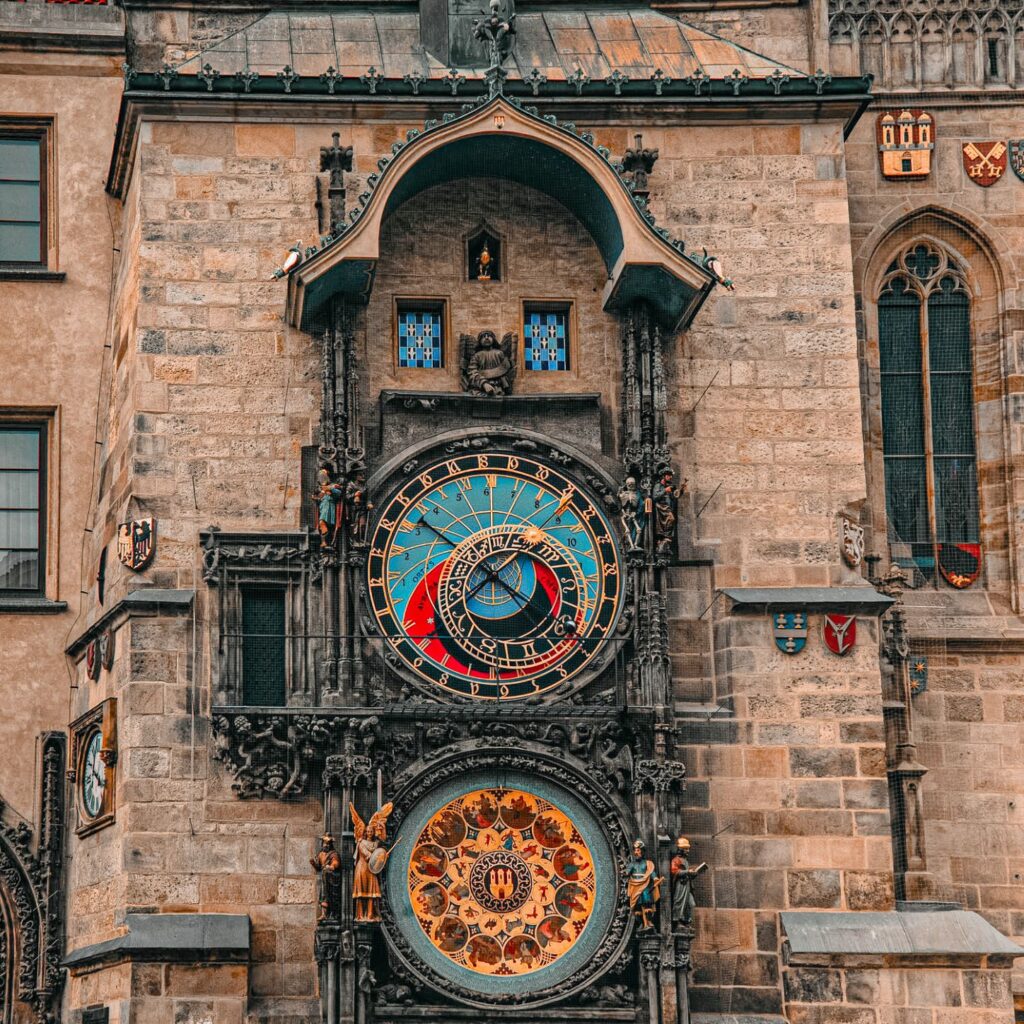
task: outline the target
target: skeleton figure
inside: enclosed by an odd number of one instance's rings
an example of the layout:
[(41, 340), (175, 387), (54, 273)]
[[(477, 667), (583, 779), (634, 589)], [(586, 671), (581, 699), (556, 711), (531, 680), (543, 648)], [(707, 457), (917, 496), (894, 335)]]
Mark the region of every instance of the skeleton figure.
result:
[(511, 393), (515, 374), (515, 334), (507, 333), (499, 345), (496, 334), (490, 330), (484, 330), (474, 339), (472, 335), (461, 335), (462, 365), (462, 387), (472, 395), (491, 397), (500, 397)]
[(353, 894), (355, 909), (354, 921), (359, 922), (377, 922), (381, 921), (379, 904), (382, 894), (379, 876), (386, 865), (390, 851), (385, 848), (387, 818), (392, 810), (393, 804), (389, 802), (373, 814), (368, 824), (364, 823), (353, 804), (349, 804), (355, 840)]
[(637, 485), (636, 477), (627, 476), (618, 494), (618, 498), (620, 509), (620, 522), (625, 542), (629, 551), (635, 551), (641, 549), (645, 518), (643, 510), (643, 497)]

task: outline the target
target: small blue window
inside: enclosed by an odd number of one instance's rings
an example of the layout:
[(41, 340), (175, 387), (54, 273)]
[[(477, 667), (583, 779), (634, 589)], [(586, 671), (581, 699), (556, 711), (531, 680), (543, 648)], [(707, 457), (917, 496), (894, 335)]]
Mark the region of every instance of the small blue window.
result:
[(398, 363), (399, 367), (424, 368), (439, 368), (443, 366), (443, 327), (442, 306), (436, 305), (400, 308), (398, 312)]
[(539, 309), (527, 307), (524, 316), (524, 351), (525, 369), (532, 371), (565, 371), (569, 369), (569, 312), (567, 308), (555, 309)]

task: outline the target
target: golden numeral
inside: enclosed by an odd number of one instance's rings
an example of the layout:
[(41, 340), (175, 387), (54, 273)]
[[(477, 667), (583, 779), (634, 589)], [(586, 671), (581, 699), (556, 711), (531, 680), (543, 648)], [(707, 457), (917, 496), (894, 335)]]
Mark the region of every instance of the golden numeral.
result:
[(508, 456), (508, 470), (515, 470), (519, 468), (520, 462), (518, 458), (514, 456)]
[(497, 478), (495, 474), (487, 474), (485, 478), (487, 485), (488, 486), (493, 489), (496, 487), (497, 482)]
[(381, 577), (370, 577), (369, 582), (369, 587), (379, 586), (384, 587), (384, 579)]
[(502, 684), (499, 688), (499, 697), (508, 697), (510, 692), (509, 686), (506, 684)]
[(443, 686), (447, 686), (450, 681), (450, 677), (448, 673), (442, 673), (438, 680), (439, 684)]
[(419, 475), (418, 480), (423, 487), (427, 487), (433, 483), (433, 478), (429, 472), (424, 472)]
[(456, 482), (457, 487), (464, 492), (469, 492), (472, 488), (472, 478), (464, 477), (458, 479)]
[(537, 478), (542, 481), (546, 481), (550, 477), (550, 472), (547, 468), (543, 466), (539, 466), (536, 472)]
[(428, 513), (429, 509), (427, 505), (422, 502), (418, 502), (415, 507), (420, 514), (424, 516)]
[(446, 462), (445, 466), (446, 470), (449, 474), (453, 475), (459, 472), (459, 468), (458, 463), (452, 460)]
[(394, 528), (394, 521), (390, 520), (386, 518), (382, 518), (379, 525), (379, 529), (390, 530)]
[(470, 685), (471, 689), (471, 696), (475, 696), (479, 694), (480, 688), (480, 683), (476, 681), (471, 681)]
[(478, 456), (478, 464), (479, 468), (484, 469), (488, 468), (489, 464), (487, 455), (482, 454)]

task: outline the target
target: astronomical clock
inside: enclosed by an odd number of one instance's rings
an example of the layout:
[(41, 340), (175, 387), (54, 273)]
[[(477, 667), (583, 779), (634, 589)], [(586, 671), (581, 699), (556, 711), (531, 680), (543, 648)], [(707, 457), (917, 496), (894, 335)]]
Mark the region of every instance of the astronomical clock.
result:
[(536, 458), (498, 452), (467, 454), (432, 462), (396, 489), (383, 508), (372, 537), (368, 561), (368, 595), (375, 620), (412, 679), (427, 692), (486, 701), (517, 700), (544, 695), (584, 678), (604, 651), (604, 644), (613, 631), (621, 608), (624, 574), (612, 526), (598, 499), (561, 470)]

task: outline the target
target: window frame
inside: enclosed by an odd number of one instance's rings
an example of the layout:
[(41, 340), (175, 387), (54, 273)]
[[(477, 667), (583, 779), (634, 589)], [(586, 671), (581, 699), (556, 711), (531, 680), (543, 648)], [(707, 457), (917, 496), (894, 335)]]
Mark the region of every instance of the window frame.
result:
[[(520, 346), (519, 363), (518, 369), (525, 374), (557, 374), (578, 377), (578, 363), (576, 345), (577, 331), (575, 302), (569, 299), (559, 298), (533, 298), (523, 297), (521, 304), (520, 328), (522, 342)], [(531, 369), (526, 366), (526, 318), (530, 312), (560, 312), (565, 314), (567, 331), (566, 357), (567, 365), (564, 369), (552, 370)]]
[[(34, 432), (37, 436), (39, 457), (38, 466), (37, 519), (37, 585), (33, 588), (10, 588), (0, 587), (0, 602), (21, 599), (45, 598), (47, 589), (48, 567), (48, 553), (47, 549), (49, 509), (48, 505), (50, 422), (42, 419), (23, 419), (0, 416), (0, 431)], [(0, 511), (11, 511), (4, 506)], [(3, 550), (32, 550), (28, 549), (9, 549)]]
[(50, 245), (51, 231), (54, 209), (53, 197), (55, 193), (53, 177), (54, 159), (54, 147), (53, 142), (54, 122), (52, 117), (24, 119), (0, 117), (0, 140), (15, 140), (34, 139), (38, 141), (40, 157), (39, 184), (40, 194), (40, 221), (39, 260), (0, 260), (0, 277), (49, 272), (55, 270), (56, 254)]
[[(886, 542), (891, 560), (903, 563), (892, 551), (893, 539), (890, 535), (889, 508), (890, 499), (887, 476), (884, 425), (884, 380), (886, 375), (882, 368), (882, 300), (896, 280), (903, 280), (916, 300), (919, 355), (917, 395), (921, 402), (922, 458), (924, 462), (926, 516), (933, 563), (930, 576), (925, 575), (913, 553), (908, 559), (924, 580), (922, 588), (938, 589), (943, 578), (939, 551), (945, 542), (940, 540), (936, 458), (945, 457), (940, 453), (937, 457), (934, 433), (932, 394), (934, 385), (933, 372), (931, 353), (930, 298), (941, 291), (943, 279), (954, 278), (957, 289), (966, 296), (967, 347), (970, 365), (970, 405), (976, 511), (977, 542), (981, 551), (978, 579), (983, 579), (985, 553), (983, 491), (981, 484), (977, 410), (977, 365), (975, 329), (975, 296), (968, 267), (955, 253), (930, 236), (915, 236), (904, 241), (889, 257), (873, 291), (874, 328), (877, 347), (879, 453), (882, 471), (881, 479)], [(909, 262), (921, 247), (938, 257), (937, 269), (925, 279), (915, 273)]]
[[(393, 301), (392, 323), (394, 375), (400, 375), (406, 373), (423, 373), (451, 375), (453, 362), (450, 350), (451, 329), (450, 320), (450, 306), (447, 297), (395, 295)], [(441, 331), (441, 365), (431, 367), (417, 367), (402, 365), (400, 359), (401, 340), (400, 323), (400, 314), (407, 311), (435, 312), (440, 315)]]

